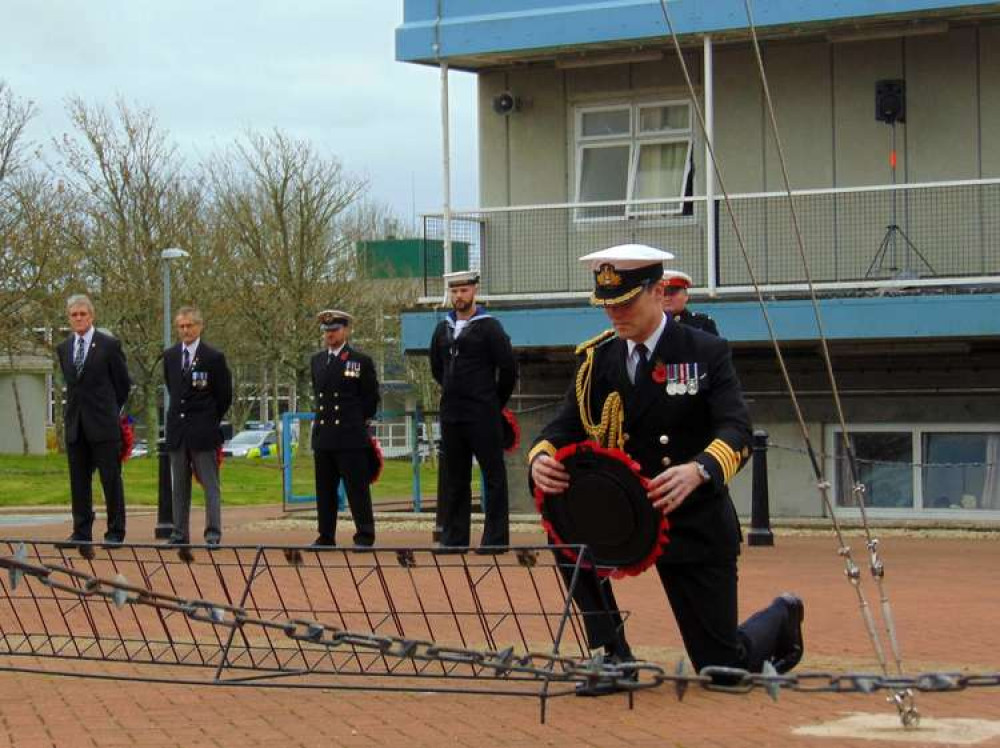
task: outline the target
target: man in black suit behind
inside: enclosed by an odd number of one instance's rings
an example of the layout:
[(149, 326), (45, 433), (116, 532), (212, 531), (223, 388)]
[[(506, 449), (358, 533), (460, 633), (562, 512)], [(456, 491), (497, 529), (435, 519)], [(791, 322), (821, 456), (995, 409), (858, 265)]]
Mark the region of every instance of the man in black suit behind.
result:
[(204, 488), (206, 508), (205, 543), (216, 546), (221, 540), (221, 496), (217, 453), (223, 442), (221, 421), (232, 403), (232, 378), (224, 355), (201, 340), (203, 318), (198, 308), (187, 306), (178, 310), (174, 320), (182, 342), (167, 349), (163, 356), (164, 378), (170, 398), (166, 427), (166, 447), (170, 456), (173, 506), (173, 532), (167, 544), (178, 545), (190, 543), (189, 524), (192, 473), (196, 476)]
[(67, 313), (72, 334), (55, 348), (66, 387), (64, 414), (65, 437), (70, 477), (74, 529), (69, 541), (91, 541), (94, 516), (92, 501), (92, 478), (95, 470), (99, 472), (107, 511), (107, 531), (103, 539), (111, 544), (125, 541), (126, 517), (120, 460), (121, 440), (120, 412), (127, 400), (131, 384), (124, 353), (118, 340), (94, 329), (94, 306), (86, 295), (73, 295), (67, 301)]

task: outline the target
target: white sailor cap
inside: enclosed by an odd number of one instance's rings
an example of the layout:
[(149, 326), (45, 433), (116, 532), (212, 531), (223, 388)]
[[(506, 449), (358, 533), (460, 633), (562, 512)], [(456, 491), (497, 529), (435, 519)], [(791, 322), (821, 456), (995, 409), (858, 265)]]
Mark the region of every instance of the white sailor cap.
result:
[(320, 324), (320, 329), (325, 332), (338, 330), (343, 327), (349, 326), (353, 320), (353, 315), (340, 310), (327, 309), (322, 311), (317, 314), (317, 319)]
[(444, 274), (443, 277), (448, 288), (467, 285), (474, 285), (479, 283), (480, 275), (478, 271), (472, 270), (464, 270)]
[(589, 264), (594, 274), (594, 290), (591, 297), (591, 303), (600, 306), (612, 306), (625, 303), (637, 295), (652, 282), (659, 281), (663, 274), (663, 262), (674, 259), (674, 254), (645, 245), (637, 244), (626, 244), (612, 247), (583, 256), (579, 260)]

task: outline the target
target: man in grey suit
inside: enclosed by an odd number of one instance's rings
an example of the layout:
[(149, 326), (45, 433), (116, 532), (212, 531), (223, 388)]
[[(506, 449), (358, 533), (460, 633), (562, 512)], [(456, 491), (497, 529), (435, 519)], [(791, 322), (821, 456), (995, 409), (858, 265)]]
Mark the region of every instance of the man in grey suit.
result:
[(198, 308), (187, 306), (178, 310), (175, 322), (181, 342), (167, 349), (163, 356), (164, 377), (170, 398), (166, 422), (166, 447), (169, 453), (172, 483), (173, 529), (168, 545), (183, 545), (190, 542), (189, 525), (192, 473), (204, 487), (206, 507), (205, 543), (216, 546), (221, 540), (221, 498), (218, 453), (223, 441), (220, 422), (232, 403), (232, 378), (224, 355), (201, 340), (203, 318)]
[(68, 338), (56, 347), (58, 360), (66, 386), (64, 413), (65, 437), (72, 497), (73, 531), (68, 541), (91, 541), (94, 516), (92, 501), (92, 479), (95, 471), (99, 472), (107, 511), (107, 531), (104, 538), (107, 543), (122, 543), (125, 537), (126, 518), (120, 459), (121, 441), (120, 413), (128, 398), (131, 383), (122, 346), (114, 337), (97, 331), (94, 325), (94, 306), (86, 295), (73, 295), (67, 301), (67, 314), (72, 332)]

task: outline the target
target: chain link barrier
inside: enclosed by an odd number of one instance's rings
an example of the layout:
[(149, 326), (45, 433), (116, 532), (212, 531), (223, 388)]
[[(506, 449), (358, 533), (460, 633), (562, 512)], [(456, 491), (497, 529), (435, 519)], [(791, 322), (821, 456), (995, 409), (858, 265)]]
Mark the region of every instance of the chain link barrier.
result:
[(807, 672), (779, 675), (768, 662), (761, 673), (726, 667), (707, 667), (696, 673), (686, 671), (683, 658), (672, 671), (650, 662), (614, 662), (601, 655), (586, 659), (541, 652), (515, 655), (513, 647), (498, 650), (443, 646), (430, 641), (349, 631), (322, 622), (300, 618), (269, 620), (254, 616), (241, 606), (183, 597), (131, 584), (121, 573), (112, 580), (60, 565), (30, 562), (22, 545), (13, 556), (0, 557), (0, 568), (6, 569), (12, 590), (30, 576), (49, 588), (84, 598), (106, 598), (119, 610), (128, 605), (151, 607), (184, 615), (192, 620), (227, 629), (253, 627), (278, 632), (289, 639), (333, 650), (342, 647), (366, 650), (383, 657), (468, 666), (481, 671), (491, 671), (497, 678), (525, 678), (564, 683), (575, 683), (598, 692), (634, 692), (672, 685), (678, 700), (682, 700), (688, 688), (696, 685), (711, 691), (744, 694), (760, 689), (776, 701), (782, 689), (799, 693), (871, 694), (880, 691), (891, 691), (890, 699), (903, 711), (915, 692), (957, 692), (972, 688), (1000, 688), (1000, 672), (965, 673), (957, 672), (927, 672), (912, 676), (890, 676), (868, 673)]

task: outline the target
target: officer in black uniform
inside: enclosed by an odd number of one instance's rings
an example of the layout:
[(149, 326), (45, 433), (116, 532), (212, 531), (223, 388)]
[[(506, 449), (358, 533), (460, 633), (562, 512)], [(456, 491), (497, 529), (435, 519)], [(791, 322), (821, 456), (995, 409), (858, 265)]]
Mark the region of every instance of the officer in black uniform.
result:
[(516, 365), (511, 343), (500, 322), (474, 303), (479, 277), (476, 271), (461, 271), (445, 275), (453, 309), (436, 327), (430, 345), (430, 363), (433, 376), (442, 388), (440, 414), (446, 494), (441, 512), (441, 545), (445, 547), (469, 546), (470, 540), (471, 508), (471, 466), (474, 455), (484, 475), (486, 496), (485, 523), (481, 544), (484, 548), (509, 545), (508, 486), (503, 454), (501, 411), (512, 394), (516, 380)]
[[(559, 447), (588, 439), (622, 449), (640, 465), (642, 475), (649, 479), (648, 496), (669, 518), (669, 541), (655, 564), (694, 667), (725, 666), (759, 671), (769, 659), (780, 673), (790, 669), (802, 658), (802, 600), (787, 593), (739, 626), (737, 615), (737, 560), (742, 532), (726, 485), (748, 459), (751, 425), (726, 340), (674, 322), (663, 310), (662, 262), (672, 255), (643, 245), (622, 245), (580, 258), (592, 265), (596, 284), (591, 303), (603, 306), (614, 328), (577, 348), (584, 357), (579, 374), (553, 421), (547, 425), (529, 454), (532, 482), (546, 493), (562, 493), (571, 476), (553, 456)], [(574, 596), (585, 617), (590, 647), (604, 647), (610, 657), (624, 662), (632, 659), (610, 583), (584, 570)]]
[(355, 546), (370, 546), (374, 544), (375, 532), (370, 486), (369, 452), (371, 445), (368, 427), (377, 410), (380, 399), (378, 379), (372, 358), (348, 345), (349, 328), (354, 318), (350, 314), (337, 310), (324, 310), (318, 316), (326, 347), (311, 358), (311, 374), (316, 410), (312, 433), (319, 535), (314, 546), (334, 546), (338, 503), (337, 491), (340, 481), (344, 481), (348, 501), (356, 529), (353, 540)]
[(679, 271), (665, 270), (663, 279), (664, 295), (663, 310), (673, 316), (674, 320), (682, 324), (719, 336), (716, 324), (712, 318), (708, 315), (687, 309), (687, 304), (689, 296), (688, 289), (692, 283), (691, 277), (685, 273)]

